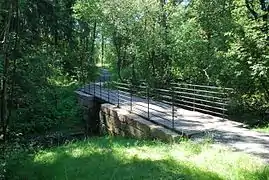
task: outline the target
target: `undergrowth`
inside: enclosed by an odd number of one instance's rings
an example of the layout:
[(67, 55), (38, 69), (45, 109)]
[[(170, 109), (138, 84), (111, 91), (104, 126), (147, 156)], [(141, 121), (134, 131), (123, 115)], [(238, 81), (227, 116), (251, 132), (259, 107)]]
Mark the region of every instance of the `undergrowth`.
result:
[(34, 151), (23, 151), (15, 153), (10, 157), (7, 163), (7, 177), (10, 179), (27, 179), (31, 180), (54, 179), (60, 180), (73, 179), (132, 179), (163, 179), (200, 180), (211, 179), (222, 180), (226, 179), (237, 180), (268, 180), (269, 176), (269, 167), (264, 165), (261, 160), (246, 154), (232, 151), (226, 148), (217, 146), (212, 147), (209, 142), (197, 143), (190, 141), (184, 141), (174, 144), (165, 144), (160, 142), (142, 141), (131, 139), (103, 137), (81, 141), (71, 142), (55, 147)]

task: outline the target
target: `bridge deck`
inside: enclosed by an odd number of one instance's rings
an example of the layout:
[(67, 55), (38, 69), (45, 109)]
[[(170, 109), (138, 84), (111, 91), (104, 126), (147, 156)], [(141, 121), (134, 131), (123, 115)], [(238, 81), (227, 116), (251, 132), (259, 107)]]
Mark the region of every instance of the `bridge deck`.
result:
[[(155, 123), (166, 127), (172, 129), (179, 133), (182, 133), (188, 136), (192, 136), (193, 135), (201, 132), (208, 131), (212, 128), (216, 127), (219, 123), (223, 123), (225, 120), (222, 118), (209, 115), (194, 111), (187, 110), (177, 107), (174, 108), (174, 125), (172, 122), (172, 106), (164, 103), (155, 101), (153, 100), (149, 100), (149, 120)], [(134, 96), (132, 96), (132, 111), (131, 108), (131, 94), (127, 92), (121, 91), (119, 93), (119, 107), (128, 110), (132, 113), (136, 114), (147, 119), (148, 117), (148, 104), (147, 99)], [(100, 89), (100, 84), (95, 84), (95, 94), (94, 91), (94, 86), (92, 85), (85, 88), (86, 93), (94, 94), (98, 98), (109, 103), (117, 105), (118, 103), (118, 90), (109, 90), (103, 87)], [(240, 123), (230, 122), (234, 125), (241, 125)]]
[[(267, 161), (269, 161), (269, 134), (255, 132), (245, 128), (243, 123), (239, 123), (218, 117), (198, 112), (187, 110), (175, 106), (174, 127), (172, 121), (172, 106), (170, 105), (152, 100), (149, 100), (149, 120), (163, 126), (173, 129), (177, 132), (189, 136), (187, 137), (199, 138), (208, 132), (215, 141), (226, 144), (236, 149), (258, 155)], [(96, 96), (95, 97), (112, 104), (118, 104), (118, 90), (109, 90), (103, 87), (101, 89), (99, 83), (95, 83), (95, 89), (93, 84), (86, 86), (82, 89), (85, 92)], [(134, 96), (132, 98), (132, 110), (131, 112), (147, 119), (148, 117), (148, 103), (147, 99)], [(119, 107), (131, 111), (131, 96), (129, 92), (119, 91)]]

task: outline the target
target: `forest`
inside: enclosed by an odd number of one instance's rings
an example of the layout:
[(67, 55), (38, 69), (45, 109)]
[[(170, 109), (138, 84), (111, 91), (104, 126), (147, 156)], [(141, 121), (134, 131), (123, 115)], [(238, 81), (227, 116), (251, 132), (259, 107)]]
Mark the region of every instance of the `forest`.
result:
[(96, 79), (101, 68), (106, 68), (111, 72), (114, 80), (122, 81), (131, 77), (133, 81), (137, 82), (142, 80), (156, 85), (165, 85), (171, 82), (178, 82), (202, 85), (215, 86), (233, 89), (229, 112), (232, 117), (236, 117), (238, 121), (246, 122), (255, 127), (269, 127), (269, 0), (264, 0), (0, 0), (0, 141), (5, 142), (21, 136), (39, 134), (71, 128), (77, 126), (80, 119), (80, 111), (76, 104), (75, 90)]
[(233, 88), (235, 92), (231, 106), (231, 113), (244, 114), (250, 114), (262, 120), (258, 122), (266, 125), (266, 116), (269, 104), (269, 11), (269, 2), (265, 0), (161, 0), (157, 1), (149, 0), (115, 0), (111, 1), (101, 0), (38, 0), (5, 0), (0, 2), (0, 24), (1, 30), (0, 37), (1, 41), (0, 45), (1, 101), (1, 135), (14, 131), (21, 132), (25, 134), (46, 131), (62, 123), (63, 119), (73, 119), (78, 116), (72, 92), (77, 88), (95, 79), (101, 64), (112, 72), (114, 79), (122, 80), (131, 77), (136, 81), (143, 80), (161, 84), (173, 81), (204, 85), (210, 85)]

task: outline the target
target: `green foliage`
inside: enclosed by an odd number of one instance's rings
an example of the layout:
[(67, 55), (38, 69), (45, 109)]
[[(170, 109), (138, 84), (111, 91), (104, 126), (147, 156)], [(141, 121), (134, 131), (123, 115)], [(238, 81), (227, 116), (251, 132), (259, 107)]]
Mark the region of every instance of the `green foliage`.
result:
[[(63, 101), (68, 107), (74, 104), (74, 99), (69, 99), (62, 95), (69, 91), (66, 84), (73, 82), (77, 84), (84, 84), (96, 78), (97, 71), (96, 64), (107, 64), (113, 73), (114, 78), (121, 79), (145, 80), (157, 86), (163, 86), (170, 81), (179, 81), (191, 83), (231, 87), (235, 89), (236, 95), (233, 99), (234, 112), (259, 112), (256, 114), (264, 114), (269, 105), (269, 82), (268, 9), (268, 1), (219, 0), (174, 1), (132, 0), (66, 0), (44, 1), (19, 0), (13, 1), (4, 0), (0, 2), (0, 25), (1, 29), (0, 36), (1, 41), (0, 48), (1, 102), (9, 107), (5, 110), (5, 106), (1, 107), (3, 111), (11, 111), (11, 122), (14, 129), (21, 126), (24, 131), (31, 132), (49, 129), (58, 125), (65, 117), (73, 117), (75, 110), (65, 111)], [(6, 90), (4, 92), (4, 75), (7, 79)], [(3, 63), (5, 59), (9, 63)]]
[[(74, 125), (80, 121), (80, 117), (74, 92), (78, 87), (95, 78), (97, 70), (94, 61), (96, 57), (94, 54), (94, 46), (90, 43), (90, 39), (95, 39), (87, 23), (75, 20), (73, 16), (72, 6), (74, 5), (75, 0), (40, 1), (36, 2), (28, 0), (20, 1), (8, 1), (6, 0), (0, 3), (0, 16), (2, 19), (0, 22), (1, 29), (0, 36), (1, 41), (0, 48), (0, 58), (1, 62), (0, 66), (1, 84), (1, 103), (7, 104), (7, 109), (1, 106), (1, 111), (4, 111), (7, 116), (6, 122), (10, 132), (15, 131), (25, 134), (34, 133), (42, 133), (53, 130), (59, 130), (64, 127)], [(6, 92), (3, 91), (4, 87), (3, 75), (6, 77)], [(4, 65), (4, 60), (7, 61)]]
[(79, 84), (73, 83), (66, 84), (50, 84), (46, 86), (43, 84), (41, 88), (34, 89), (33, 88), (29, 94), (25, 94), (24, 98), (28, 100), (21, 99), (26, 104), (20, 105), (13, 113), (12, 122), (15, 131), (20, 132), (24, 134), (30, 133), (43, 133), (49, 130), (53, 129), (60, 130), (65, 124), (74, 125), (80, 122), (80, 116), (78, 107), (76, 103), (76, 98), (74, 92), (79, 86)]
[(80, 116), (74, 92), (81, 84), (76, 80), (79, 75), (75, 76), (76, 77), (70, 75), (60, 66), (56, 63), (61, 63), (61, 59), (57, 60), (62, 54), (56, 54), (52, 55), (39, 51), (33, 51), (33, 55), (25, 56), (18, 60), (16, 66), (17, 70), (13, 77), (14, 84), (13, 87), (13, 103), (14, 107), (12, 109), (10, 119), (10, 128), (14, 131), (25, 134), (34, 133), (44, 133), (53, 130), (59, 130), (67, 125), (77, 125), (80, 121)]
[(267, 125), (263, 127), (254, 128), (254, 130), (260, 132), (265, 133), (269, 133), (269, 125)]
[(91, 21), (98, 16), (97, 21), (100, 25), (99, 31), (105, 39), (105, 60), (110, 63), (114, 73), (119, 79), (130, 78), (152, 82), (156, 84), (164, 84), (169, 81), (176, 80), (191, 83), (222, 86), (234, 88), (236, 93), (234, 105), (239, 102), (240, 106), (234, 106), (242, 112), (253, 112), (258, 111), (261, 115), (268, 107), (269, 101), (268, 72), (269, 63), (268, 34), (268, 13), (264, 7), (268, 7), (268, 2), (257, 1), (231, 0), (226, 1), (218, 0), (204, 0), (190, 1), (186, 3), (171, 1), (139, 1), (127, 1), (119, 0), (111, 2), (101, 0), (97, 1), (77, 1), (74, 7), (76, 19)]

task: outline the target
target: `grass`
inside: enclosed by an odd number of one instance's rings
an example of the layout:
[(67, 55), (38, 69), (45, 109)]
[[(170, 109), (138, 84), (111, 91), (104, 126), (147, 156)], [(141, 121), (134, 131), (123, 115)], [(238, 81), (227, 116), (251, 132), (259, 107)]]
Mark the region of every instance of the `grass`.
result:
[(269, 125), (266, 125), (268, 126), (254, 128), (255, 131), (266, 133), (269, 133)]
[(267, 121), (262, 120), (262, 118), (260, 116), (252, 114), (244, 113), (246, 114), (240, 115), (235, 115), (228, 117), (234, 121), (242, 122), (243, 123), (249, 126), (249, 128), (255, 131), (265, 133), (269, 133), (269, 125), (268, 123), (266, 124)]
[(163, 179), (168, 180), (172, 179), (183, 180), (210, 180), (208, 179), (221, 180), (227, 179), (234, 180), (269, 180), (269, 169), (260, 160), (245, 154), (231, 151), (222, 147), (213, 147), (206, 143), (197, 144), (192, 142), (185, 141), (179, 144), (165, 144), (158, 142), (140, 141), (129, 139), (104, 137), (75, 142), (52, 148), (38, 151), (34, 153), (19, 153), (12, 156), (7, 163), (7, 171), (8, 179), (47, 180), (53, 179), (62, 180), (94, 180), (105, 179), (114, 180), (123, 179), (128, 180), (153, 179)]

